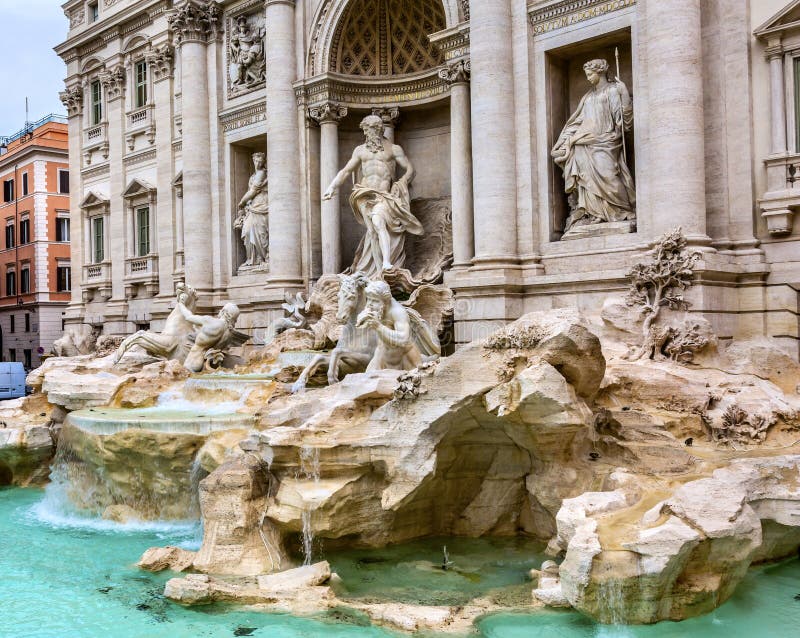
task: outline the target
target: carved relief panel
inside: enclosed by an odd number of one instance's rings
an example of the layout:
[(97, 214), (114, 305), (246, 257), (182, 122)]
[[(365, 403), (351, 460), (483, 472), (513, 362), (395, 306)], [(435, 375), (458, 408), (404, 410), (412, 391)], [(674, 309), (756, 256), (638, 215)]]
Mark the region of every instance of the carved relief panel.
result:
[(263, 10), (258, 9), (261, 3), (248, 2), (230, 13), (226, 19), (226, 42), (228, 77), (228, 98), (233, 98), (264, 87), (266, 66), (265, 61), (264, 40), (265, 30)]

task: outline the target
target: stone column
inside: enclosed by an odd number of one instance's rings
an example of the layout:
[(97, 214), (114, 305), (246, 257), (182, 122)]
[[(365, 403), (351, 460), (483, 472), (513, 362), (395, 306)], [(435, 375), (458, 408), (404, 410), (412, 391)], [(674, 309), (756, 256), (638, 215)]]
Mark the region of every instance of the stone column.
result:
[[(320, 182), (321, 192), (325, 192), (339, 171), (338, 127), (339, 121), (347, 115), (347, 108), (331, 102), (327, 102), (319, 106), (309, 108), (309, 116), (320, 124)], [(337, 274), (342, 271), (340, 201), (338, 193), (329, 200), (322, 200), (321, 208), (322, 274)]]
[(216, 38), (220, 9), (216, 1), (196, 3), (190, 0), (184, 0), (169, 19), (170, 30), (181, 51), (182, 123), (182, 146), (184, 194), (184, 211), (187, 217), (184, 227), (185, 273), (186, 283), (196, 288), (201, 293), (210, 293), (213, 286), (213, 258), (209, 234), (212, 228), (211, 163), (208, 73), (207, 62), (207, 44)]
[(173, 277), (176, 245), (175, 234), (177, 227), (174, 211), (172, 192), (173, 168), (173, 152), (172, 147), (174, 114), (172, 101), (173, 51), (170, 45), (166, 44), (153, 50), (147, 57), (148, 69), (153, 84), (154, 120), (156, 124), (155, 141), (157, 163), (156, 202), (155, 224), (151, 223), (152, 232), (154, 236), (151, 245), (151, 251), (158, 253), (158, 267), (159, 295), (171, 299), (174, 295), (174, 281)]
[(399, 116), (399, 107), (391, 107), (389, 108), (376, 108), (372, 109), (372, 115), (380, 116), (384, 123), (384, 136), (393, 144), (395, 140), (395, 130)]
[(270, 283), (274, 285), (301, 283), (301, 211), (298, 113), (293, 83), (296, 79), (295, 22), (295, 0), (265, 0), (265, 21), (267, 170), (269, 177), (269, 236)]
[(86, 242), (84, 236), (86, 234), (85, 227), (89, 225), (80, 206), (82, 198), (81, 167), (83, 131), (83, 89), (79, 86), (73, 86), (60, 93), (59, 96), (67, 111), (68, 121), (70, 172), (70, 222), (72, 233), (70, 240), (71, 287), (70, 316), (74, 313), (71, 308), (82, 304), (82, 289), (83, 265), (89, 262), (84, 258)]
[(695, 245), (709, 244), (706, 232), (706, 204), (704, 140), (703, 69), (701, 29), (701, 0), (661, 0), (646, 3), (647, 66), (649, 90), (649, 114), (648, 167), (653, 177), (650, 187), (650, 210), (653, 235), (658, 236), (677, 226), (681, 226), (686, 237)]
[(471, 78), (471, 111), (475, 125), (472, 129), (475, 250), (474, 264), (486, 267), (507, 265), (516, 261), (516, 199), (516, 175), (514, 119), (514, 86), (512, 56), (512, 26), (510, 0), (484, 0), (471, 3), (470, 38)]
[(772, 138), (771, 151), (773, 155), (784, 155), (787, 150), (786, 117), (784, 79), (783, 47), (778, 43), (767, 47), (766, 54), (770, 68), (770, 78), (771, 120)]
[(450, 146), (451, 150), (451, 194), (454, 267), (462, 267), (470, 265), (474, 252), (474, 238), (472, 196), (472, 152), (469, 78), (470, 74), (470, 59), (463, 59), (452, 63), (439, 72), (439, 76), (451, 84), (450, 98), (451, 116)]

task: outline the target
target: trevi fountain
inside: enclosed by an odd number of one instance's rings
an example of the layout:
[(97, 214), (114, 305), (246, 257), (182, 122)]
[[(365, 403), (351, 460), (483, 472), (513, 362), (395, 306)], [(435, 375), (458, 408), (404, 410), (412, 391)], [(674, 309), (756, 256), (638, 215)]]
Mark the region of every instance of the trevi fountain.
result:
[[(380, 112), (359, 112), (356, 139), (343, 155), (327, 154), (314, 200), (327, 224), (346, 219), (357, 240), (322, 238), (323, 270), (302, 286), (285, 286), (264, 329), (253, 330), (252, 309), (240, 293), (211, 297), (187, 238), (185, 276), (176, 280), (159, 324), (123, 332), (78, 329), (72, 321), (52, 354), (26, 378), (31, 392), (23, 398), (0, 403), (0, 634), (9, 636), (400, 636), (401, 634), (512, 637), (789, 637), (800, 623), (800, 363), (770, 335), (720, 332), (729, 329), (704, 314), (715, 248), (669, 206), (682, 206), (683, 191), (662, 204), (664, 220), (637, 219), (651, 203), (653, 189), (637, 189), (648, 158), (637, 142), (637, 173), (632, 168), (635, 101), (619, 44), (580, 51), (571, 107), (547, 139), (547, 167), (559, 187), (560, 244), (623, 241), (658, 228), (596, 304), (563, 302), (474, 326), (467, 338), (459, 324), (471, 311), (460, 303), (478, 303), (458, 273), (463, 220), (456, 170), (447, 205), (413, 198), (418, 179), (425, 185), (431, 157), (418, 158)], [(249, 155), (250, 179), (240, 181), (229, 210), (231, 237), (239, 244), (235, 276), (268, 282), (292, 233), (279, 237), (286, 172), (257, 148)], [(267, 2), (267, 22), (231, 18), (225, 46), (236, 63), (227, 79), (234, 96), (265, 83), (270, 94), (270, 7), (296, 4)], [(169, 20), (174, 33), (214, 3), (185, 2)], [(504, 232), (501, 211), (490, 224), (476, 218), (474, 246)], [(184, 206), (202, 204), (187, 154), (182, 184)], [(311, 107), (318, 123), (344, 117), (346, 109), (330, 103)], [(184, 80), (184, 152), (189, 154), (189, 91)], [(469, 77), (471, 63), (462, 59), (440, 76)], [(472, 24), (501, 2), (472, 3)], [(471, 35), (475, 56), (486, 38), (476, 28)], [(87, 314), (100, 297), (78, 298)], [(481, 284), (491, 291), (500, 285), (487, 273)], [(182, 46), (184, 72), (190, 57), (188, 40)]]

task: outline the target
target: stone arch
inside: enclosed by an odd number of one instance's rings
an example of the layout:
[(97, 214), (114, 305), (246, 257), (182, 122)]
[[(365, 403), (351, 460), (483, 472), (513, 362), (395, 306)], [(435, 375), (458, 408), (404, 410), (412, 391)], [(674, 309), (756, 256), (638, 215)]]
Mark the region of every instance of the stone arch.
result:
[(128, 39), (123, 45), (121, 50), (123, 54), (128, 54), (139, 48), (143, 46), (150, 46), (150, 39), (142, 34), (136, 34)]
[(91, 57), (83, 62), (81, 68), (81, 73), (84, 74), (93, 70), (103, 69), (105, 63), (100, 59), (96, 57)]
[[(309, 39), (309, 46), (306, 61), (306, 73), (309, 78), (329, 71), (329, 62), (339, 26), (343, 17), (351, 4), (361, 0), (323, 0), (319, 5), (312, 24), (312, 28)], [(457, 25), (465, 19), (462, 7), (464, 0), (436, 0), (444, 12), (444, 28), (449, 28)], [(413, 4), (407, 0), (398, 0), (398, 4)]]

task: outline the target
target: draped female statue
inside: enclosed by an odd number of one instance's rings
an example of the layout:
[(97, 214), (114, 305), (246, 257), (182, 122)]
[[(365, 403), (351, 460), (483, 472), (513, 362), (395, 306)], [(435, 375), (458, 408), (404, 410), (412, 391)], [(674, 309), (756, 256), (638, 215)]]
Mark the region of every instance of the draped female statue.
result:
[(255, 170), (248, 183), (248, 190), (241, 199), (238, 206), (239, 214), (234, 224), (235, 228), (240, 229), (242, 241), (246, 252), (246, 260), (242, 266), (251, 267), (267, 264), (268, 258), (269, 231), (268, 226), (268, 181), (265, 166), (265, 153), (259, 152), (253, 154), (252, 158)]
[(631, 130), (633, 125), (633, 113), (631, 97), (627, 87), (618, 77), (611, 83), (607, 77), (609, 65), (605, 60), (596, 59), (586, 63), (583, 68), (592, 87), (582, 98), (576, 110), (566, 123), (551, 153), (557, 165), (563, 168), (566, 192), (569, 196), (570, 214), (567, 220), (565, 233), (576, 227), (607, 222), (617, 222), (635, 219), (635, 191), (633, 179), (626, 162), (624, 147), (624, 133)]

